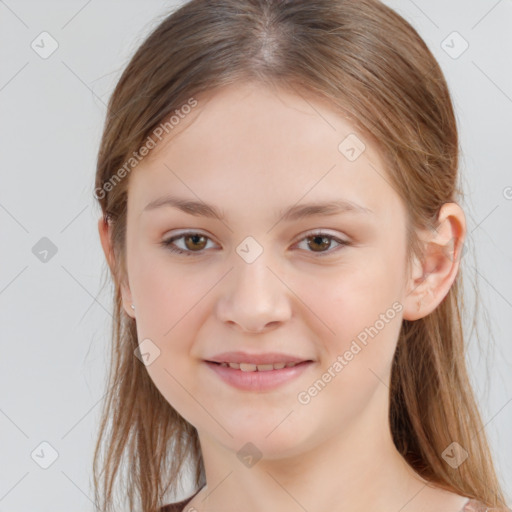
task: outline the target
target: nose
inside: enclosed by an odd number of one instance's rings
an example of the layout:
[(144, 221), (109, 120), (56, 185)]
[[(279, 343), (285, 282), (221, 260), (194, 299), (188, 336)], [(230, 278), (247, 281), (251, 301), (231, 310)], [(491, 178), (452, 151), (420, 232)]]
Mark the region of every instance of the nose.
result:
[(248, 333), (259, 333), (275, 328), (288, 320), (291, 316), (292, 310), (290, 300), (291, 291), (286, 285), (286, 278), (277, 270), (270, 267), (263, 254), (255, 261), (249, 264), (242, 260), (237, 262), (234, 269), (229, 273), (224, 283), (220, 288), (220, 294), (217, 304), (217, 317), (221, 321)]

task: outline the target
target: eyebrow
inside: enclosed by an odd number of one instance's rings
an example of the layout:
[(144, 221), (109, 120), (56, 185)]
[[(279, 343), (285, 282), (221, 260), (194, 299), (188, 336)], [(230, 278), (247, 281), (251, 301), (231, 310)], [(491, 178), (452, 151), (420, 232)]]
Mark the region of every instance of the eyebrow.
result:
[[(375, 214), (372, 210), (368, 208), (350, 201), (340, 199), (323, 202), (315, 202), (298, 205), (294, 205), (278, 212), (278, 218), (284, 221), (293, 221), (302, 219), (307, 217), (323, 215), (334, 215), (344, 213)], [(145, 206), (142, 213), (164, 207), (174, 207), (188, 214), (199, 217), (206, 217), (224, 221), (226, 217), (224, 212), (209, 204), (201, 201), (197, 201), (169, 195), (158, 198), (152, 201)]]

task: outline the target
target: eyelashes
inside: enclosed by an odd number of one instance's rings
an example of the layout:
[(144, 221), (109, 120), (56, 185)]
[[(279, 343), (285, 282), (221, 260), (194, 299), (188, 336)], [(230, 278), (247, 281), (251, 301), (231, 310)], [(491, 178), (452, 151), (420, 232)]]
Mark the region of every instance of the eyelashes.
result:
[[(202, 239), (212, 241), (209, 237), (199, 232), (189, 231), (172, 237), (161, 242), (161, 244), (164, 248), (172, 253), (187, 256), (201, 256), (205, 254), (206, 250), (205, 248), (195, 251), (178, 247), (175, 243), (176, 240), (186, 239), (195, 240), (193, 243), (201, 243), (197, 241)], [(311, 240), (314, 244), (325, 245), (327, 240), (327, 245), (331, 245), (331, 240), (339, 244), (334, 250), (318, 251), (304, 249), (305, 251), (313, 254), (319, 257), (324, 257), (336, 253), (344, 247), (351, 245), (351, 242), (341, 239), (330, 234), (320, 231), (309, 233), (299, 240), (299, 242)]]

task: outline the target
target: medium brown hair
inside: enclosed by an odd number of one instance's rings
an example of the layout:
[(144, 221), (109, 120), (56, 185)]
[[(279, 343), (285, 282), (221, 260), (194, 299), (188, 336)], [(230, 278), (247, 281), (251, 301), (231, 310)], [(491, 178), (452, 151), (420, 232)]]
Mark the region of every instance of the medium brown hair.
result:
[[(380, 150), (390, 182), (405, 204), (408, 220), (407, 265), (422, 252), (416, 229), (435, 229), (442, 204), (459, 201), (462, 193), (458, 188), (459, 143), (455, 116), (447, 84), (438, 63), (415, 29), (393, 10), (376, 0), (192, 0), (180, 6), (147, 37), (126, 67), (110, 100), (97, 162), (95, 196), (111, 229), (114, 264), (111, 268), (115, 288), (110, 372), (106, 399), (94, 457), (94, 482), (97, 502), (105, 512), (114, 508), (114, 486), (123, 464), (127, 472), (121, 492), (128, 494), (131, 508), (147, 512), (157, 511), (167, 490), (175, 491), (189, 457), (197, 488), (206, 482), (197, 431), (163, 398), (134, 352), (138, 345), (135, 321), (123, 311), (120, 284), (126, 276), (125, 247), (128, 180), (126, 163), (154, 131), (192, 97), (232, 83), (255, 80), (266, 86), (282, 87), (328, 100), (334, 110), (340, 110)], [(482, 501), (492, 508), (505, 506), (467, 371), (462, 321), (463, 299), (462, 266), (446, 297), (432, 313), (416, 321), (403, 321), (392, 368), (389, 418), (394, 442), (399, 452), (421, 476), (444, 489)], [(469, 458), (455, 470), (442, 457), (444, 450), (455, 440), (469, 453)], [(104, 458), (99, 456), (104, 443)]]

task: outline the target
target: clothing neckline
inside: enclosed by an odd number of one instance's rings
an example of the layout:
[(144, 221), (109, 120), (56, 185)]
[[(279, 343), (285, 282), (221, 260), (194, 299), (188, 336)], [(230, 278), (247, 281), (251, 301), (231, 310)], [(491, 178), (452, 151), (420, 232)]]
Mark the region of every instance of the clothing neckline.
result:
[[(183, 512), (184, 507), (196, 496), (199, 494), (204, 487), (202, 487), (189, 497), (183, 500), (165, 506), (161, 508), (161, 512)], [(459, 512), (487, 512), (487, 506), (481, 502), (472, 498), (468, 498)]]

